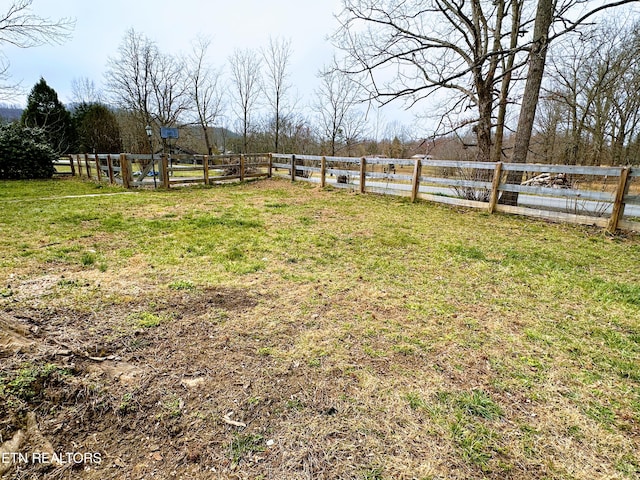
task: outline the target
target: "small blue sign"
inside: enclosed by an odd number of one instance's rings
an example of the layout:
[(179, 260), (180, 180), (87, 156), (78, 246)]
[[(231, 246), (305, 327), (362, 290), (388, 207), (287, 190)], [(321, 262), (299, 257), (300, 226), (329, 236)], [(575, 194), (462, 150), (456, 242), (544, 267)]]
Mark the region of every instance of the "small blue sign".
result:
[(161, 127), (160, 131), (161, 135), (161, 138), (166, 139), (178, 139), (179, 135), (178, 128)]

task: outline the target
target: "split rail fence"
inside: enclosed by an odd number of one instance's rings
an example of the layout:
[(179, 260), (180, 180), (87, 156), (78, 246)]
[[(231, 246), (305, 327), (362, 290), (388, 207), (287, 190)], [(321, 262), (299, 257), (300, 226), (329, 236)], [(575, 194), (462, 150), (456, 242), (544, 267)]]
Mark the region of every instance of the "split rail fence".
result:
[[(324, 187), (346, 188), (358, 192), (407, 196), (413, 201), (420, 199), (452, 205), (527, 216), (561, 222), (599, 226), (611, 232), (621, 229), (640, 232), (640, 167), (615, 167), (502, 163), (421, 159), (360, 158), (281, 154), (270, 154), (158, 157), (152, 162), (150, 155), (98, 154), (94, 155), (72, 155), (66, 160), (61, 160), (56, 167), (59, 174), (69, 174), (122, 185), (126, 188), (152, 186), (168, 188), (172, 185), (198, 183), (209, 185), (248, 178), (283, 177), (291, 180), (312, 182)], [(503, 203), (507, 196), (517, 195), (517, 201), (510, 205)], [(516, 172), (517, 181), (509, 181), (513, 176)]]
[(141, 187), (159, 187), (168, 188), (172, 186), (198, 183), (208, 185), (235, 180), (244, 181), (245, 179), (270, 176), (270, 154), (228, 155), (176, 155), (172, 156), (164, 155), (159, 156), (123, 154), (74, 154), (60, 159), (55, 166), (57, 175), (69, 175), (122, 185), (126, 188)]

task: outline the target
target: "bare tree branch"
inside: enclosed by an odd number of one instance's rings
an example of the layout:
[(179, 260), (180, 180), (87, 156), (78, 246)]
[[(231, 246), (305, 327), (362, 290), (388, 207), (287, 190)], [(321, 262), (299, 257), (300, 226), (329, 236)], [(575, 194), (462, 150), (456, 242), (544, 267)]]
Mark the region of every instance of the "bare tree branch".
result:
[(262, 84), (261, 71), (260, 73), (261, 62), (260, 58), (252, 51), (247, 49), (243, 50), (236, 49), (229, 59), (231, 71), (232, 83), (234, 90), (234, 106), (239, 119), (240, 119), (243, 136), (243, 153), (247, 153), (248, 149), (248, 137), (253, 115), (258, 102)]
[[(75, 20), (68, 18), (62, 18), (58, 20), (43, 18), (31, 12), (31, 5), (34, 0), (14, 0), (5, 12), (0, 14), (0, 45), (6, 44), (22, 48), (36, 47), (45, 44), (61, 44), (70, 38), (75, 25)], [(20, 84), (8, 84), (4, 83), (9, 79), (9, 63), (5, 56), (0, 51), (0, 83), (0, 99), (5, 99), (15, 95), (19, 91)]]
[(348, 146), (356, 142), (358, 138), (362, 133), (364, 113), (357, 111), (357, 106), (362, 103), (362, 96), (363, 92), (357, 79), (346, 75), (334, 69), (319, 73), (321, 82), (319, 87), (316, 91), (316, 101), (314, 108), (318, 117), (318, 126), (322, 140), (329, 143), (329, 155), (335, 155), (343, 145)]
[(280, 149), (280, 130), (284, 119), (291, 113), (293, 106), (288, 104), (291, 85), (287, 82), (288, 76), (288, 71), (292, 49), (290, 40), (270, 38), (268, 46), (262, 50), (262, 54), (266, 67), (266, 76), (264, 86), (264, 92), (272, 112), (273, 120), (274, 142), (274, 152), (279, 153)]
[(0, 18), (0, 43), (10, 44), (20, 48), (28, 48), (50, 43), (61, 44), (69, 39), (75, 26), (75, 20), (67, 17), (56, 20), (41, 17), (30, 12), (33, 0), (15, 0), (10, 4), (9, 8)]
[(208, 155), (213, 154), (213, 145), (209, 133), (209, 129), (222, 114), (224, 99), (221, 83), (221, 76), (219, 71), (215, 70), (205, 62), (206, 57), (211, 41), (206, 38), (200, 37), (194, 42), (192, 54), (189, 58), (188, 76), (190, 83), (190, 92), (192, 103), (197, 119), (197, 124), (202, 128)]
[[(470, 0), (466, 1), (436, 0), (421, 2), (406, 2), (394, 0), (343, 0), (344, 9), (340, 17), (341, 27), (333, 37), (335, 44), (346, 53), (350, 62), (344, 70), (351, 74), (366, 73), (369, 83), (365, 86), (371, 97), (383, 104), (399, 100), (411, 108), (438, 93), (445, 92), (463, 98), (467, 105), (477, 110), (478, 159), (489, 160), (492, 146), (492, 119), (498, 92), (503, 91), (501, 103), (503, 109), (508, 105), (506, 99), (517, 70), (525, 64), (525, 42), (520, 41), (523, 26), (528, 24), (528, 18), (521, 15), (525, 4), (523, 0)], [(505, 39), (509, 40), (508, 45), (503, 45)]]

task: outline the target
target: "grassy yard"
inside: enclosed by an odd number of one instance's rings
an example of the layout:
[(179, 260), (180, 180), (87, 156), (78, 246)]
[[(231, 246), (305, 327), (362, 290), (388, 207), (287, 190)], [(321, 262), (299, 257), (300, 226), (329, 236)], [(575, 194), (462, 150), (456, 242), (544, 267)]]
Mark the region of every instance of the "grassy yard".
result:
[(464, 479), (631, 479), (640, 477), (640, 237), (610, 237), (599, 231), (372, 195), (359, 195), (276, 179), (218, 187), (110, 195), (123, 190), (70, 180), (0, 183), (0, 450), (100, 453), (102, 463), (0, 466), (10, 478)]

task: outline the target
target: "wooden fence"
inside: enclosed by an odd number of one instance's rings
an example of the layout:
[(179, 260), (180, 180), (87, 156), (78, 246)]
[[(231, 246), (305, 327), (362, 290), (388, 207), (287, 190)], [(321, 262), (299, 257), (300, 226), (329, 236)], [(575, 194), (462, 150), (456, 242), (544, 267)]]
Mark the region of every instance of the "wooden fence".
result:
[(241, 181), (251, 178), (271, 176), (269, 154), (230, 155), (207, 156), (203, 155), (161, 155), (157, 156), (145, 155), (119, 154), (75, 154), (60, 159), (55, 165), (57, 175), (69, 175), (121, 185), (127, 188), (141, 187), (168, 188), (175, 185), (198, 184), (212, 185), (216, 183), (237, 180)]
[[(440, 160), (334, 157), (272, 154), (274, 174), (297, 180), (316, 182), (322, 186), (330, 185), (340, 188), (348, 188), (361, 193), (373, 193), (408, 196), (413, 201), (420, 199), (446, 204), (528, 216), (554, 221), (598, 226), (613, 232), (619, 228), (640, 232), (640, 167), (607, 167), (452, 161)], [(517, 193), (517, 202), (512, 205), (501, 204), (500, 200)], [(507, 183), (507, 175), (517, 171), (518, 183)]]
[[(361, 158), (279, 154), (222, 155), (210, 156), (157, 156), (152, 160), (150, 155), (111, 154), (72, 155), (56, 164), (57, 172), (122, 185), (126, 188), (141, 187), (162, 187), (198, 183), (207, 185), (251, 178), (278, 176), (295, 181), (313, 182), (325, 187), (347, 188), (358, 192), (398, 195), (452, 205), (534, 217), (554, 221), (598, 226), (614, 233), (618, 228), (640, 232), (640, 167), (609, 167), (500, 163), (422, 159)], [(517, 183), (507, 181), (510, 172), (517, 172)], [(517, 201), (506, 205), (504, 199), (517, 194)]]

